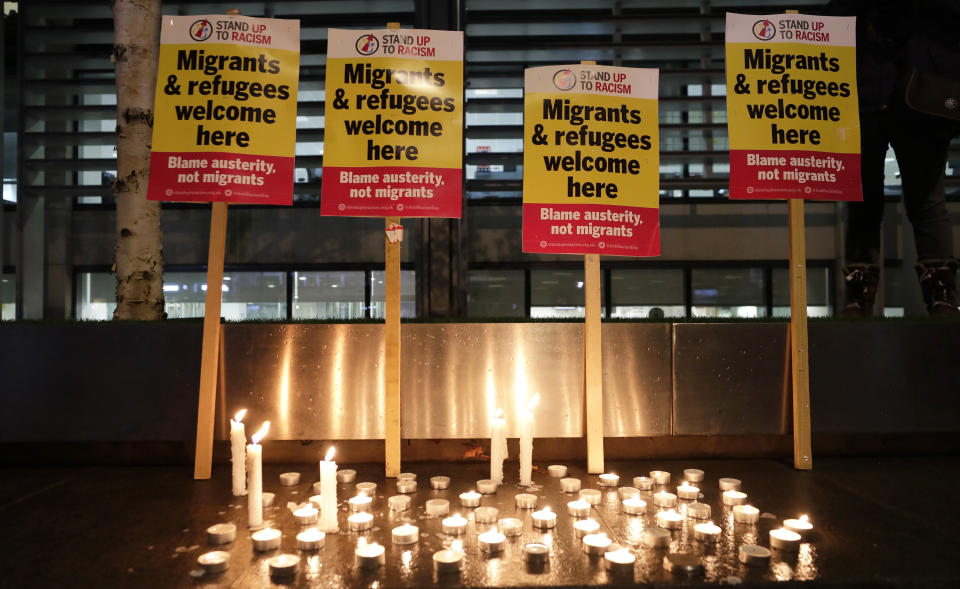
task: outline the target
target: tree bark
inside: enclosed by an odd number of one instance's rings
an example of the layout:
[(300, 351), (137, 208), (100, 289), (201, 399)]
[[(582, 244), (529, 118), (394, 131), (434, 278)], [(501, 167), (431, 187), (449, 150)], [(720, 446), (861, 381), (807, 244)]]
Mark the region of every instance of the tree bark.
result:
[(166, 318), (163, 288), (163, 260), (159, 202), (146, 200), (154, 115), (153, 111), (159, 52), (160, 0), (113, 0), (115, 40), (112, 57), (116, 65), (117, 109), (117, 177), (114, 188), (117, 204), (117, 240), (114, 266), (117, 278), (115, 319), (153, 320)]

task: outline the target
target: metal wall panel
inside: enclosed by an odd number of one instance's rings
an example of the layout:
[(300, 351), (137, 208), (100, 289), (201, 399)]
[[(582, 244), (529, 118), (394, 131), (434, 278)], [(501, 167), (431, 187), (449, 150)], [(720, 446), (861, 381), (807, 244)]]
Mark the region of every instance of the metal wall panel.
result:
[(603, 352), (604, 436), (611, 437), (670, 435), (671, 431), (672, 391), (671, 323), (607, 323), (602, 326)]

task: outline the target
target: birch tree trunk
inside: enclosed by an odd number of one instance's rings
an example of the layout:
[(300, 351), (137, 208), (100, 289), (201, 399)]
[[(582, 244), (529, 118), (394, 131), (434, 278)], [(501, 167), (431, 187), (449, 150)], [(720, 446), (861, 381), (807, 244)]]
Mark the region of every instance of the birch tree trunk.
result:
[(159, 48), (160, 0), (113, 0), (115, 40), (112, 58), (116, 65), (117, 111), (117, 178), (114, 188), (117, 204), (117, 239), (114, 268), (117, 276), (115, 319), (155, 320), (167, 317), (164, 309), (162, 236), (160, 224), (160, 202), (146, 200), (154, 116), (153, 112)]

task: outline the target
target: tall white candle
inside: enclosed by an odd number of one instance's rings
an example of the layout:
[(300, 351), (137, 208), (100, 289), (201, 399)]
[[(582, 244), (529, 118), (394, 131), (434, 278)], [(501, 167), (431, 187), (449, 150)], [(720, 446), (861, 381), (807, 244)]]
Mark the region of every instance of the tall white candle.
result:
[(263, 522), (262, 475), (262, 448), (260, 442), (269, 430), (270, 422), (266, 420), (259, 431), (252, 436), (252, 443), (246, 446), (246, 451), (248, 478), (248, 522), (251, 527), (261, 526)]
[(533, 409), (536, 405), (539, 399), (539, 393), (532, 398), (523, 414), (521, 418), (519, 448), (520, 474), (520, 485), (528, 486), (532, 484), (532, 462), (533, 440)]
[(323, 461), (320, 462), (321, 488), (321, 507), (318, 528), (325, 533), (337, 532), (339, 528), (337, 514), (337, 464), (332, 460), (335, 448), (331, 447), (328, 451)]
[(490, 479), (496, 482), (498, 485), (503, 483), (503, 463), (508, 455), (506, 436), (506, 425), (502, 410), (498, 409), (491, 423), (491, 464)]
[(232, 467), (232, 492), (234, 496), (241, 496), (247, 494), (246, 483), (246, 471), (245, 448), (246, 442), (245, 427), (242, 421), (246, 412), (246, 408), (238, 412), (230, 422), (231, 455)]

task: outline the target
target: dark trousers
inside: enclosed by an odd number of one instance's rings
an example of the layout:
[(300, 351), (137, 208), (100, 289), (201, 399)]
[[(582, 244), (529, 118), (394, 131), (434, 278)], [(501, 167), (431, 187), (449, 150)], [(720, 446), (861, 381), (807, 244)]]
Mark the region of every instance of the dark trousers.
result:
[(861, 172), (864, 202), (849, 203), (846, 239), (846, 259), (848, 263), (880, 264), (881, 225), (884, 208), (884, 163), (888, 144), (893, 147), (900, 170), (904, 205), (907, 216), (913, 227), (918, 261), (944, 260), (953, 259), (952, 228), (945, 202), (944, 177), (948, 147), (955, 128), (948, 121), (919, 114), (901, 105), (895, 105), (883, 111), (861, 111)]

